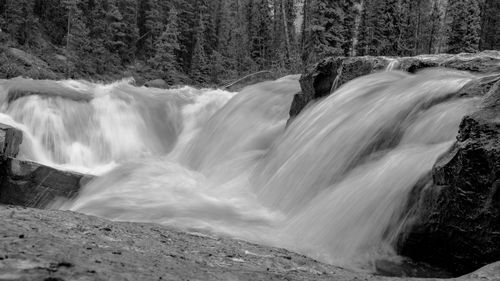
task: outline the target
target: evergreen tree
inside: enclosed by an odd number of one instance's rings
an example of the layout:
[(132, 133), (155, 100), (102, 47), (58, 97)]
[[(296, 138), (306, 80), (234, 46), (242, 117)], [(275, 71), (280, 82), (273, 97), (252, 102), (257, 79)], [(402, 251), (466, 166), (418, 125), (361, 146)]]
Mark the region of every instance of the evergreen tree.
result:
[(484, 50), (493, 49), (500, 49), (500, 1), (496, 0), (485, 0), (482, 9), (481, 37), (480, 49)]
[(207, 58), (204, 47), (205, 42), (204, 41), (204, 33), (203, 35), (204, 27), (203, 22), (200, 15), (196, 33), (194, 39), (195, 41), (193, 50), (193, 54), (192, 58), (191, 63), (190, 75), (193, 81), (196, 83), (202, 84), (207, 82), (209, 71), (207, 62)]
[(399, 21), (399, 16), (397, 8), (398, 5), (397, 0), (385, 0), (377, 2), (377, 7), (375, 11), (377, 15), (376, 20), (374, 23), (374, 37), (372, 42), (376, 55), (384, 55), (393, 56), (397, 55), (398, 48), (397, 43), (400, 22)]
[[(67, 10), (68, 29), (67, 34), (65, 39), (66, 43), (66, 51), (68, 54), (76, 69), (80, 70), (87, 73), (89, 72), (88, 66), (89, 58), (91, 58), (92, 49), (89, 37), (90, 33), (85, 21), (86, 19), (81, 8), (82, 3), (81, 0), (64, 0), (64, 4)], [(68, 75), (71, 75), (70, 70), (68, 70)]]
[(356, 29), (355, 31), (356, 23), (356, 19), (358, 15), (358, 10), (356, 7), (356, 1), (352, 0), (342, 0), (342, 8), (344, 12), (344, 19), (343, 23), (344, 29), (342, 35), (344, 39), (344, 43), (342, 44), (342, 48), (346, 57), (352, 55), (353, 49), (354, 40)]
[(145, 0), (146, 4), (144, 14), (144, 48), (145, 56), (149, 57), (154, 54), (154, 43), (161, 33), (163, 29), (163, 25), (161, 11), (159, 3), (159, 0)]
[(305, 3), (304, 8), (306, 16), (304, 17), (303, 36), (302, 62), (305, 66), (320, 59), (327, 56), (334, 56), (343, 55), (344, 51), (343, 47), (349, 39), (343, 38), (346, 33), (343, 23), (345, 15), (344, 6), (341, 1), (317, 0), (310, 0)]
[(178, 40), (179, 33), (178, 26), (178, 16), (176, 8), (172, 8), (169, 12), (168, 20), (164, 30), (158, 39), (155, 45), (156, 54), (150, 61), (154, 68), (161, 73), (162, 78), (170, 84), (175, 84), (177, 80), (179, 68), (176, 58), (176, 53), (181, 49)]
[(137, 0), (118, 0), (118, 6), (122, 16), (123, 30), (123, 36), (121, 40), (124, 44), (120, 55), (123, 63), (131, 63), (135, 58), (136, 48), (136, 44), (139, 37), (139, 32), (137, 19), (138, 11), (138, 5)]
[(5, 20), (7, 24), (6, 28), (13, 38), (21, 44), (29, 43), (37, 32), (36, 28), (37, 28), (36, 18), (35, 18), (33, 13), (34, 9), (34, 2), (31, 0), (18, 0), (14, 1), (7, 1), (5, 4)]
[(470, 52), (474, 52), (479, 49), (480, 33), (480, 8), (478, 0), (454, 0), (456, 1), (449, 1), (448, 12), (450, 18), (448, 42), (448, 51), (451, 53)]
[(267, 0), (253, 0), (249, 2), (248, 24), (249, 48), (251, 57), (257, 68), (256, 70), (261, 70), (270, 66), (268, 64), (271, 57), (271, 46), (272, 42), (271, 31), (271, 12), (268, 5)]
[(89, 49), (91, 53), (86, 58), (87, 69), (91, 72), (94, 72), (100, 74), (104, 74), (111, 71), (119, 64), (118, 56), (111, 53), (109, 48), (112, 44), (110, 42), (113, 36), (109, 32), (106, 7), (104, 1), (96, 1), (90, 7), (90, 12), (86, 24), (89, 28)]

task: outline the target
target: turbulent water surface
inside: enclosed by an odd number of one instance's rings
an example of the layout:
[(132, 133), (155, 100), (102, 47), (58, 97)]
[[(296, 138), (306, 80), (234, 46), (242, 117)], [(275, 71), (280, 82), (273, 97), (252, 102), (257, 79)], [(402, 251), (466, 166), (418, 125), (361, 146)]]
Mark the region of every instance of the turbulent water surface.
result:
[(474, 77), (465, 73), (441, 70), (431, 70), (414, 75), (391, 71), (366, 76), (350, 82), (328, 97), (310, 106), (286, 127), (289, 108), (294, 94), (300, 90), (297, 75), (248, 87), (239, 93), (232, 93), (221, 90), (184, 88), (164, 90), (135, 87), (127, 80), (105, 85), (79, 81), (42, 82), (18, 79), (0, 82), (0, 121), (23, 130), (25, 136), (20, 157), (63, 169), (99, 175), (87, 185), (76, 200), (62, 203), (57, 207), (117, 220), (161, 223), (198, 231), (211, 231), (297, 251), (327, 262), (359, 270), (372, 270), (376, 259), (397, 259), (393, 246), (404, 216), (404, 206), (412, 188), (421, 177), (429, 172), (437, 157), (449, 148), (456, 134), (461, 117), (475, 107), (476, 99), (453, 97), (454, 93)]

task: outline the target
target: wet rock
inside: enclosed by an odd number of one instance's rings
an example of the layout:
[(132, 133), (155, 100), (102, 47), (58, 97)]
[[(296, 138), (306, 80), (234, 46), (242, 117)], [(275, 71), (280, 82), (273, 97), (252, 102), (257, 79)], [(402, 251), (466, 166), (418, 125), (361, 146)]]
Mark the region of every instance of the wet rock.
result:
[(0, 123), (0, 156), (7, 157), (16, 157), (19, 152), (19, 145), (21, 144), (23, 135), (21, 131), (9, 126)]
[(0, 203), (31, 207), (43, 208), (48, 206), (52, 202), (58, 198), (73, 198), (84, 184), (85, 185), (94, 177), (81, 174), (59, 170), (36, 163), (15, 158), (19, 151), (19, 146), (22, 142), (22, 132), (16, 129), (0, 123)]
[(484, 74), (500, 72), (500, 52), (496, 51), (487, 51), (475, 54), (466, 54), (450, 55), (446, 54), (432, 55), (425, 55), (413, 57), (392, 58), (388, 57), (373, 57), (369, 56), (361, 57), (333, 57), (327, 58), (307, 69), (300, 79), (302, 91), (295, 96), (290, 109), (290, 118), (293, 119), (312, 101), (326, 96), (347, 82), (361, 76), (386, 69), (392, 62), (395, 63), (395, 70), (399, 70), (414, 73), (425, 68), (434, 67), (442, 67)]
[(147, 87), (158, 88), (165, 89), (169, 88), (169, 86), (167, 82), (165, 80), (161, 79), (157, 79), (149, 81), (144, 84)]
[(53, 168), (32, 162), (11, 158), (10, 157), (0, 163), (0, 203), (30, 207), (42, 208), (47, 207), (50, 203), (59, 198), (73, 198), (84, 184), (89, 181), (89, 176), (72, 172), (60, 171)]
[(481, 107), (477, 112), (465, 117), (461, 122), (457, 141), (450, 150), (439, 158), (433, 168), (431, 182), (420, 186), (420, 190), (414, 193), (417, 197), (411, 214), (400, 242), (400, 253), (418, 261), (422, 261), (445, 268), (457, 275), (466, 273), (492, 262), (500, 260), (500, 83), (496, 83), (485, 97)]

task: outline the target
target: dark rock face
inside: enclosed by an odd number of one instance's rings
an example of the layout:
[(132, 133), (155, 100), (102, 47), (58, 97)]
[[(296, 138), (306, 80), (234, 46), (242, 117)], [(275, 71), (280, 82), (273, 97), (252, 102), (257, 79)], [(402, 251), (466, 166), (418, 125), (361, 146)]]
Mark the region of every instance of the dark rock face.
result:
[(381, 57), (335, 57), (327, 58), (317, 64), (312, 66), (307, 69), (300, 79), (302, 91), (295, 96), (291, 106), (290, 113), (291, 120), (297, 115), (312, 101), (326, 96), (347, 82), (361, 76), (386, 69), (393, 62), (395, 69), (414, 73), (422, 69), (432, 67), (443, 67), (479, 73), (491, 73), (500, 72), (500, 52), (494, 51), (487, 51), (477, 54), (470, 54), (448, 55), (447, 54), (397, 58)]
[(45, 207), (59, 197), (68, 198), (73, 198), (84, 184), (90, 179), (82, 174), (61, 171), (35, 163), (17, 159), (9, 158), (2, 163), (0, 169), (1, 173), (0, 182), (0, 203), (30, 207), (44, 208)]
[(482, 106), (477, 112), (465, 117), (461, 123), (457, 141), (449, 152), (440, 157), (432, 170), (432, 181), (425, 186), (417, 187), (417, 199), (413, 206), (413, 213), (409, 220), (400, 243), (400, 250), (402, 254), (419, 261), (423, 261), (446, 268), (458, 275), (466, 273), (492, 262), (500, 260), (500, 83), (496, 83), (485, 97)]
[(7, 157), (16, 157), (19, 151), (19, 145), (21, 144), (23, 135), (21, 131), (6, 125), (0, 123), (0, 156)]
[(31, 207), (43, 208), (59, 197), (68, 198), (74, 197), (82, 186), (93, 178), (77, 173), (60, 171), (49, 167), (32, 162), (16, 159), (22, 139), (22, 132), (12, 127), (0, 124), (0, 203)]

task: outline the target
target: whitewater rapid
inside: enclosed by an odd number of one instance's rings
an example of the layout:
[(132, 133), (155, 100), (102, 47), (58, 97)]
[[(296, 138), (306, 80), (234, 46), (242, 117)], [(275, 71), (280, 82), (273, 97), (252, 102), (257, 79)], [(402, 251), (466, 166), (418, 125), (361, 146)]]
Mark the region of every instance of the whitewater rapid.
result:
[(429, 70), (415, 75), (392, 71), (374, 74), (356, 79), (344, 85), (333, 94), (309, 106), (286, 127), (293, 95), (300, 91), (298, 76), (291, 76), (250, 86), (238, 93), (215, 89), (198, 89), (187, 87), (165, 90), (133, 86), (130, 79), (108, 84), (99, 84), (82, 81), (44, 81), (16, 80), (0, 81), (0, 122), (14, 126), (25, 132), (20, 157), (62, 169), (97, 175), (96, 179), (86, 185), (75, 200), (54, 204), (57, 208), (71, 210), (115, 220), (161, 223), (193, 231), (208, 231), (293, 250), (330, 263), (358, 270), (373, 270), (377, 259), (399, 260), (394, 247), (405, 215), (404, 210), (410, 193), (415, 184), (430, 171), (436, 159), (452, 145), (461, 117), (474, 109), (479, 100), (468, 97), (459, 97), (454, 94), (475, 77), (463, 72), (440, 70)]

